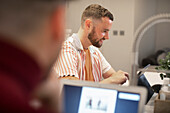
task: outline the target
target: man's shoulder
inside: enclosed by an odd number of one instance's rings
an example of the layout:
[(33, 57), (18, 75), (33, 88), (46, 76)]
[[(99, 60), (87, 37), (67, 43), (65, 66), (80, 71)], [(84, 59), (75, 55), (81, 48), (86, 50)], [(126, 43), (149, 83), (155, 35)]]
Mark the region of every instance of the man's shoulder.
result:
[(74, 41), (73, 37), (69, 37), (68, 39), (64, 41), (62, 48), (62, 51), (67, 52), (77, 52), (77, 50), (75, 46), (74, 45)]
[(68, 39), (64, 41), (63, 46), (68, 46), (68, 47), (72, 46), (73, 40), (73, 39), (74, 38), (70, 37)]
[(66, 41), (64, 41), (63, 48), (63, 49), (66, 48), (72, 49), (76, 51), (83, 50), (83, 48), (80, 40), (77, 35), (77, 34), (74, 33), (72, 36), (68, 37)]

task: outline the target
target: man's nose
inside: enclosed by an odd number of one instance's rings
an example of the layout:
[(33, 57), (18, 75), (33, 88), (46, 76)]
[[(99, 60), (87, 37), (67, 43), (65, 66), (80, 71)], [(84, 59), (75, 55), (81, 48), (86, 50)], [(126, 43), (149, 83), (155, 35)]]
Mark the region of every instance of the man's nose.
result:
[(104, 37), (104, 38), (108, 40), (109, 38), (109, 34), (107, 32)]

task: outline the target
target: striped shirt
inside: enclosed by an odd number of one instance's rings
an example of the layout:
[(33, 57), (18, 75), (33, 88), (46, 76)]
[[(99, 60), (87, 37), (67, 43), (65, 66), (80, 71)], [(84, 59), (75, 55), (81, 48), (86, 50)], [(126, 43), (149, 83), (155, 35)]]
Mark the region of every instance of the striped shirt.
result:
[[(70, 76), (74, 75), (74, 76), (79, 78), (81, 80), (85, 80), (85, 60), (86, 55), (82, 45), (80, 39), (79, 39), (77, 34), (74, 34), (66, 40), (63, 45), (61, 51), (60, 55), (58, 59), (54, 68), (57, 74), (61, 77), (66, 76)], [(94, 79), (96, 82), (101, 81), (103, 77), (101, 76), (105, 73), (111, 68), (111, 66), (106, 60), (100, 51), (95, 47), (91, 45), (92, 46), (89, 46), (90, 53), (91, 57), (92, 67), (92, 72)]]

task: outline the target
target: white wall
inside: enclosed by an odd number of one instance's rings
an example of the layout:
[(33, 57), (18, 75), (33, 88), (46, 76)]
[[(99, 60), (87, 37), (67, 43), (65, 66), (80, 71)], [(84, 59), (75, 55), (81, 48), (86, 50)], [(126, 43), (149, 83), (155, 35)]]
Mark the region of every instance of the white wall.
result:
[[(113, 12), (115, 17), (115, 21), (113, 22), (113, 26), (110, 32), (110, 39), (107, 41), (105, 41), (101, 49), (104, 55), (108, 61), (116, 71), (120, 69), (126, 71), (130, 73), (131, 69), (131, 53), (134, 29), (134, 0), (110, 0), (111, 2), (110, 4), (111, 12)], [(120, 36), (119, 34), (120, 30), (126, 31), (124, 36)], [(116, 36), (113, 35), (113, 30), (117, 30), (118, 31), (118, 35)]]
[[(135, 0), (135, 19), (134, 24), (135, 22), (135, 30), (134, 28), (135, 32), (139, 26), (147, 19), (152, 16), (156, 14), (156, 9), (157, 3), (156, 5), (156, 0)], [(155, 51), (155, 31), (156, 33), (155, 29), (156, 27), (154, 26), (146, 32), (143, 37), (140, 43), (139, 50), (139, 64), (141, 64), (142, 59), (154, 53)]]
[[(170, 48), (170, 23), (162, 23), (158, 25), (157, 24), (156, 35), (156, 50), (157, 50), (168, 47)], [(157, 11), (158, 14), (163, 13), (170, 13), (170, 0), (158, 0)]]

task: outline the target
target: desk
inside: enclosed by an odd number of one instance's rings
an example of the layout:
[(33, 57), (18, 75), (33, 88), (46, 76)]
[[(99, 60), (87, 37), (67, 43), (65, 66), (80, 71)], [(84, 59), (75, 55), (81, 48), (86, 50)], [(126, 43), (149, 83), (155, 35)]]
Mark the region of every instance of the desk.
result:
[(158, 94), (156, 93), (155, 92), (149, 101), (145, 106), (145, 108), (144, 113), (154, 113), (154, 101), (156, 97)]

